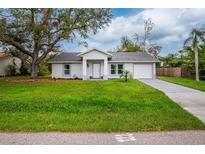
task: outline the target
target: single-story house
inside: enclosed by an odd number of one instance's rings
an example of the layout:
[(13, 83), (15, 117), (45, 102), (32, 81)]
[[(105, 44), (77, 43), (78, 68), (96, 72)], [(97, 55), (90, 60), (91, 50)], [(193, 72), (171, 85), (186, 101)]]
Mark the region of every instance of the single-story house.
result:
[(134, 79), (147, 78), (156, 78), (156, 64), (155, 66), (156, 60), (152, 56), (145, 52), (106, 52), (95, 49), (84, 52), (78, 52), (63, 53), (49, 60), (52, 65), (52, 78), (79, 78), (84, 80), (93, 79), (103, 79), (105, 80), (115, 78), (119, 78), (123, 70), (129, 71), (132, 75)]
[(21, 61), (19, 58), (15, 57), (13, 57), (13, 56), (9, 54), (4, 52), (0, 52), (0, 76), (6, 76), (7, 74), (7, 70), (9, 65), (13, 65), (15, 63), (16, 68), (16, 72), (19, 73), (20, 73)]

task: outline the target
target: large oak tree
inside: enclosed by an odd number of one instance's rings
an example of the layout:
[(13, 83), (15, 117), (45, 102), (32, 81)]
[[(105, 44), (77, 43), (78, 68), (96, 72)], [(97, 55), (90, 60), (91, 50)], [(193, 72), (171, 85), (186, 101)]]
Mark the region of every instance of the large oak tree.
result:
[(48, 53), (58, 51), (61, 42), (66, 40), (71, 41), (77, 38), (82, 40), (82, 42), (86, 39), (91, 32), (95, 34), (97, 30), (102, 28), (108, 25), (111, 21), (112, 14), (110, 9), (0, 9), (0, 45), (9, 49), (16, 49), (16, 51), (24, 54), (30, 57), (32, 65), (31, 70), (31, 78), (38, 78), (39, 63), (45, 58)]

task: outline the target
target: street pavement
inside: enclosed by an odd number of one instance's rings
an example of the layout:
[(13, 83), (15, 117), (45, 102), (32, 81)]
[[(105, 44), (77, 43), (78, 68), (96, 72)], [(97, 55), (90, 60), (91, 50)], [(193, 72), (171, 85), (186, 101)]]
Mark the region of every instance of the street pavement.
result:
[(116, 133), (73, 133), (53, 132), (49, 132), (43, 133), (45, 132), (35, 133), (0, 133), (0, 145), (8, 145), (12, 144), (17, 145), (205, 145), (205, 131), (200, 130), (198, 131), (181, 131), (159, 132), (148, 132)]

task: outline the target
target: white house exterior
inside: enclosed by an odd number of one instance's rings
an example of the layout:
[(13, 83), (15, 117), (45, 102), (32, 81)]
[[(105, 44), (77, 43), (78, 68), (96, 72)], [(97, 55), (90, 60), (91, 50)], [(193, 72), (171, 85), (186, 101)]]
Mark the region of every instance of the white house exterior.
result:
[(155, 67), (156, 60), (150, 55), (146, 53), (142, 52), (106, 52), (94, 49), (88, 51), (80, 53), (63, 53), (55, 57), (48, 62), (52, 64), (52, 78), (77, 78), (85, 80), (92, 79), (102, 79), (106, 80), (108, 79), (119, 78), (123, 70), (129, 71), (132, 75), (134, 79), (147, 78), (156, 78), (156, 65)]
[(20, 59), (16, 57), (12, 57), (12, 56), (3, 52), (0, 52), (0, 76), (6, 76), (7, 74), (6, 70), (8, 66), (8, 65), (12, 65), (13, 63), (13, 61), (16, 65), (16, 69), (17, 73), (21, 72), (19, 70), (21, 66), (21, 61)]

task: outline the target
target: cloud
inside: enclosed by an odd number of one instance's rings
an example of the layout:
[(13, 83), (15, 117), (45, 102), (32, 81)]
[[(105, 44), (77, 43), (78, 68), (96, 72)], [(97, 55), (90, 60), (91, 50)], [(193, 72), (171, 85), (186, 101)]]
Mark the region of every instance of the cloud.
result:
[(178, 50), (183, 46), (183, 42), (188, 36), (192, 28), (198, 28), (205, 24), (205, 9), (146, 9), (142, 11), (134, 13), (130, 16), (120, 16), (113, 19), (111, 24), (107, 27), (105, 29), (101, 29), (96, 35), (90, 34), (88, 40), (87, 40), (90, 48), (94, 47), (99, 48), (103, 50), (109, 50), (114, 48), (119, 44), (121, 36), (132, 36), (135, 32), (142, 36), (144, 27), (144, 20), (150, 18), (156, 24), (152, 32), (151, 41), (158, 44), (162, 46), (162, 54), (166, 54), (170, 52)]

